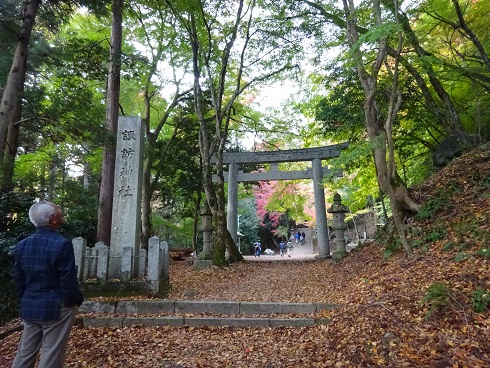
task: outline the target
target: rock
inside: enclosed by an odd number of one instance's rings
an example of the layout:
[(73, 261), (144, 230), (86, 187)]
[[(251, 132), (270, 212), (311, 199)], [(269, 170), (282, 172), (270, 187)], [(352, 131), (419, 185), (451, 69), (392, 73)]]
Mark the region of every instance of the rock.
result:
[(448, 137), (437, 146), (433, 154), (433, 161), (435, 165), (439, 166), (443, 166), (449, 162), (452, 159), (458, 156), (467, 148), (476, 144), (476, 138), (472, 136), (466, 135), (462, 137), (454, 135)]

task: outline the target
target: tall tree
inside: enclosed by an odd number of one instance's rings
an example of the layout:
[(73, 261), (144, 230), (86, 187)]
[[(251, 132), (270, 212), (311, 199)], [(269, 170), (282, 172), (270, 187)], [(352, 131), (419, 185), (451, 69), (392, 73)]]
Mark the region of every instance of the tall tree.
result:
[[(233, 3), (219, 0), (211, 1), (198, 0), (177, 4), (167, 1), (168, 5), (173, 9), (187, 31), (192, 49), (194, 82), (193, 87), (195, 110), (199, 124), (199, 144), (203, 166), (203, 183), (207, 201), (214, 217), (216, 226), (216, 233), (219, 237), (213, 248), (214, 263), (223, 264), (225, 249), (229, 251), (232, 260), (243, 259), (226, 227), (223, 157), (232, 122), (238, 118), (235, 114), (240, 95), (252, 85), (271, 78), (291, 68), (287, 56), (279, 55), (279, 47), (294, 47), (296, 42), (288, 43), (286, 39), (282, 44), (276, 40), (268, 43), (271, 39), (268, 32), (276, 32), (286, 37), (278, 25), (274, 31), (255, 14), (257, 1), (246, 2), (241, 0)], [(208, 111), (205, 90), (208, 94), (212, 110)], [(215, 169), (217, 174), (217, 185), (213, 184), (212, 174)], [(215, 165), (210, 161), (213, 155), (216, 159)]]
[[(186, 42), (186, 36), (178, 33), (178, 25), (174, 16), (162, 2), (133, 2), (127, 13), (128, 27), (131, 27), (131, 35), (127, 41), (145, 47), (145, 55), (149, 56), (143, 60), (131, 60), (131, 62), (141, 64), (140, 68), (141, 72), (135, 79), (141, 83), (138, 87), (140, 96), (142, 121), (145, 129), (146, 145), (143, 163), (142, 186), (142, 224), (141, 243), (144, 248), (152, 234), (152, 202), (155, 198), (155, 193), (161, 186), (159, 182), (168, 179), (170, 175), (168, 163), (177, 159), (174, 149), (175, 144), (182, 136), (182, 129), (189, 129), (187, 112), (183, 112), (179, 105), (182, 101), (191, 91), (190, 86), (182, 87), (184, 78), (189, 76), (190, 50)], [(166, 63), (166, 68), (161, 67), (162, 63)], [(172, 91), (169, 97), (167, 91)], [(153, 17), (147, 17), (151, 13)]]
[[(10, 130), (9, 142), (14, 143), (17, 132), (13, 132), (12, 129), (17, 129), (16, 124), (21, 115), (21, 102), (27, 70), (27, 60), (30, 40), (35, 21), (41, 2), (41, 0), (33, 0), (24, 3), (21, 14), (22, 26), (19, 34), (12, 64), (4, 90), (0, 106), (0, 170), (4, 172), (5, 150), (10, 148), (6, 147), (7, 139)], [(7, 191), (11, 185), (11, 175), (2, 175), (2, 179), (0, 182), (0, 192)]]
[(97, 240), (103, 242), (108, 245), (110, 244), (112, 218), (112, 208), (114, 185), (115, 155), (115, 136), (117, 131), (119, 110), (120, 79), (121, 69), (122, 29), (122, 18), (123, 14), (124, 0), (113, 0), (112, 5), (112, 23), (110, 49), (110, 56), (106, 95), (106, 125), (109, 138), (104, 146), (99, 194), (99, 200), (97, 234)]
[[(408, 209), (414, 211), (418, 211), (418, 205), (412, 201), (408, 194), (407, 189), (394, 168), (390, 171), (388, 167), (386, 147), (388, 137), (387, 136), (388, 132), (382, 128), (382, 124), (380, 120), (382, 116), (376, 97), (377, 91), (378, 76), (382, 67), (387, 54), (386, 40), (388, 29), (380, 30), (382, 34), (378, 36), (377, 49), (374, 60), (368, 70), (365, 64), (361, 49), (361, 45), (357, 28), (356, 8), (352, 0), (343, 0), (344, 10), (347, 21), (347, 35), (348, 43), (352, 49), (352, 57), (357, 70), (358, 76), (364, 91), (364, 104), (365, 122), (366, 128), (369, 138), (373, 145), (373, 153), (376, 166), (379, 185), (385, 193), (393, 191), (393, 197), (402, 209)], [(381, 27), (382, 23), (381, 7), (379, 1), (373, 1), (373, 14), (377, 27)]]
[(22, 3), (22, 8), (20, 12), (20, 27), (11, 66), (3, 92), (0, 109), (0, 166), (5, 174), (0, 181), (0, 191), (8, 190), (12, 186), (13, 162), (17, 153), (17, 148), (20, 129), (20, 122), (22, 115), (22, 100), (25, 89), (26, 76), (28, 69), (27, 63), (34, 25), (38, 20), (41, 13), (43, 31), (56, 31), (61, 23), (67, 20), (80, 5), (84, 5), (91, 9), (99, 11), (105, 6), (106, 1), (88, 0), (69, 0), (65, 1), (55, 0), (48, 0), (43, 3), (39, 0), (31, 0)]

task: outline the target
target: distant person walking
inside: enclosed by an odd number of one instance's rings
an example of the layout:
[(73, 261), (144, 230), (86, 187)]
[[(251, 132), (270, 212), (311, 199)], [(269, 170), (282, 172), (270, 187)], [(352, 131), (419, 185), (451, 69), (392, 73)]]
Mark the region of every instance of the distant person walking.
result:
[(76, 314), (84, 299), (79, 287), (72, 243), (57, 232), (64, 220), (62, 213), (58, 206), (51, 202), (43, 201), (30, 206), (29, 215), (30, 220), (38, 230), (34, 234), (19, 242), (15, 250), (14, 277), (21, 298), (20, 309), (20, 315), (24, 326), (17, 353), (12, 368), (33, 367), (38, 353), (41, 349), (38, 368), (61, 368), (64, 364), (69, 337)]
[(288, 241), (286, 246), (287, 252), (288, 257), (291, 257), (291, 251), (293, 247), (293, 245), (291, 241)]
[(255, 253), (255, 257), (260, 257), (261, 251), (261, 245), (260, 241), (256, 241), (254, 244)]
[(299, 231), (296, 233), (295, 240), (297, 245), (298, 244), (300, 240), (301, 235)]
[(279, 244), (280, 256), (283, 257), (284, 253), (285, 246), (284, 241), (281, 240)]
[(301, 233), (301, 239), (300, 237), (301, 242), (301, 245), (304, 245), (305, 243), (306, 236), (304, 232)]

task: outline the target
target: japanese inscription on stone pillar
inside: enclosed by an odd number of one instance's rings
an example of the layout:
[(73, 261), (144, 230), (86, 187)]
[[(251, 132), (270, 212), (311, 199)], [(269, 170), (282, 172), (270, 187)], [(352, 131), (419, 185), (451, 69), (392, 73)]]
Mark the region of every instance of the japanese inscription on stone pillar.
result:
[[(133, 250), (133, 255), (138, 255), (140, 248), (141, 204), (142, 151), (143, 137), (143, 131), (140, 117), (119, 117), (118, 124), (114, 182), (113, 208), (110, 253), (110, 276), (118, 279), (121, 275), (121, 264), (123, 248), (130, 246)], [(138, 260), (133, 259), (133, 272), (138, 273)]]

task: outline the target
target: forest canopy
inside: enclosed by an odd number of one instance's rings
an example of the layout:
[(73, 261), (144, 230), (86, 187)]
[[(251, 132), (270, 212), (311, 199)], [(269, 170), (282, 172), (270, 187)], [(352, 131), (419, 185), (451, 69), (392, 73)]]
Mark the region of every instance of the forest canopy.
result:
[[(344, 177), (324, 178), (327, 195), (339, 192), (352, 213), (374, 207), (383, 200), (394, 219), (403, 242), (403, 217), (421, 208), (408, 191), (468, 147), (487, 142), (490, 136), (490, 76), (488, 16), (490, 9), (489, 1), (433, 0), (415, 2), (280, 0), (225, 1), (215, 0), (157, 1), (136, 0), (92, 1), (32, 0), (24, 2), (4, 1), (0, 6), (0, 88), (2, 99), (0, 108), (1, 224), (0, 247), (6, 253), (25, 232), (25, 211), (35, 198), (52, 200), (60, 204), (66, 213), (68, 235), (86, 237), (91, 245), (104, 237), (100, 212), (110, 202), (101, 189), (114, 174), (105, 157), (114, 145), (114, 128), (118, 115), (141, 116), (145, 131), (142, 219), (142, 244), (153, 235), (167, 238), (172, 245), (199, 247), (198, 220), (204, 202), (208, 205), (216, 221), (218, 237), (215, 262), (223, 262), (226, 248), (239, 260), (240, 256), (226, 232), (226, 167), (211, 164), (210, 158), (215, 154), (219, 162), (224, 152), (239, 150), (274, 150), (314, 147), (350, 142), (340, 157), (325, 163), (344, 172)], [(307, 181), (240, 185), (241, 216), (248, 229), (244, 235), (247, 243), (264, 232), (270, 236), (287, 233), (292, 223), (304, 221), (314, 224)], [(271, 86), (288, 97), (280, 107), (264, 107), (263, 91)], [(290, 170), (305, 168), (298, 162), (283, 168)], [(268, 168), (253, 166), (240, 168), (250, 172)], [(120, 32), (120, 47), (115, 39)], [(294, 91), (284, 90), (294, 84)]]

